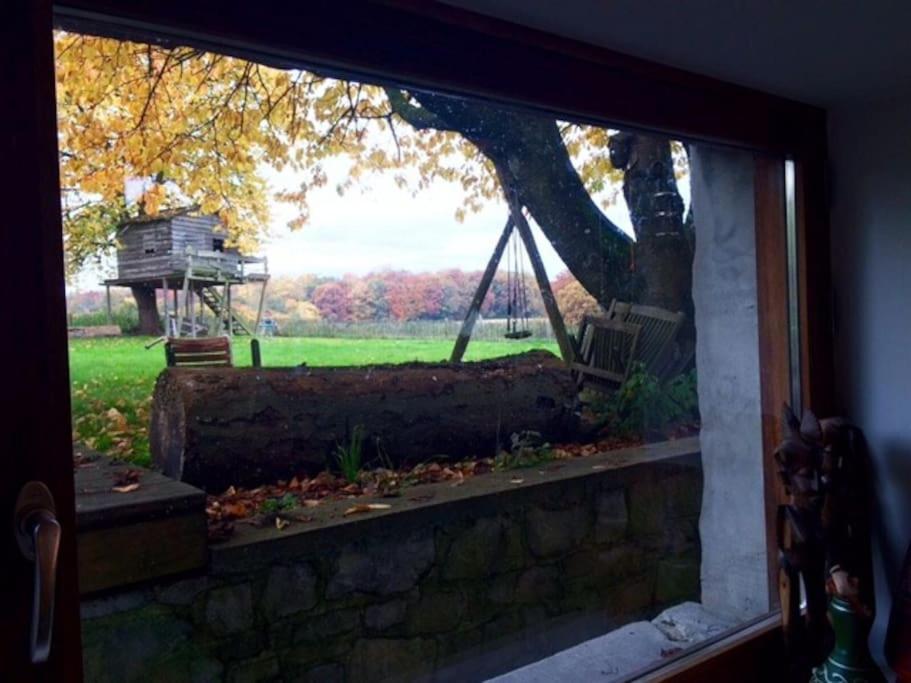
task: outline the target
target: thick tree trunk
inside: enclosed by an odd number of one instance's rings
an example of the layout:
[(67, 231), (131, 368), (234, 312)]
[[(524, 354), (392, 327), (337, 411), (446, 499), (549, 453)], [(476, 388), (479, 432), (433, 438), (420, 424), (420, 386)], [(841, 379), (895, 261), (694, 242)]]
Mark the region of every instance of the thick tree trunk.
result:
[(602, 303), (609, 303), (613, 297), (628, 298), (630, 279), (630, 237), (608, 219), (592, 199), (573, 165), (554, 119), (505, 109), (479, 102), (421, 92), (410, 94), (421, 107), (416, 107), (401, 91), (386, 90), (393, 110), (415, 128), (455, 131), (473, 143), (495, 167), (504, 191), (515, 194), (519, 204), (527, 208), (566, 265), (587, 291)]
[(623, 191), (637, 238), (634, 250), (633, 279), (638, 301), (673, 311), (684, 311), (691, 324), (693, 316), (692, 285), (693, 244), (691, 230), (685, 225), (683, 200), (678, 192), (669, 140), (639, 134), (617, 133), (611, 138), (610, 149), (612, 165), (624, 171)]
[(575, 386), (564, 364), (549, 352), (538, 351), (501, 359), (467, 364), (415, 364), (358, 368), (275, 368), (271, 369), (173, 368), (163, 371), (155, 385), (150, 438), (153, 461), (167, 474), (215, 493), (235, 484), (254, 485), (334, 466), (335, 447), (347, 443), (356, 426), (365, 433), (363, 460), (365, 464), (381, 455), (398, 464), (419, 462), (435, 456), (454, 458), (493, 456), (513, 433), (526, 430), (539, 431), (546, 440), (565, 438), (571, 432)]
[(572, 162), (554, 118), (508, 110), (480, 102), (420, 92), (406, 94), (395, 90), (386, 90), (393, 110), (415, 128), (455, 131), (473, 143), (495, 167), (505, 192), (515, 194), (520, 204), (527, 208), (568, 268), (585, 289), (605, 307), (614, 297), (692, 314), (691, 279), (693, 247), (684, 230), (683, 204), (676, 186), (670, 146), (668, 139), (620, 133), (611, 137), (611, 160), (616, 168), (624, 170), (624, 190), (636, 236), (636, 243), (604, 214), (591, 197)]
[(144, 335), (155, 336), (162, 334), (162, 326), (157, 306), (156, 290), (152, 287), (146, 287), (134, 286), (130, 288), (137, 305), (139, 321), (139, 333)]

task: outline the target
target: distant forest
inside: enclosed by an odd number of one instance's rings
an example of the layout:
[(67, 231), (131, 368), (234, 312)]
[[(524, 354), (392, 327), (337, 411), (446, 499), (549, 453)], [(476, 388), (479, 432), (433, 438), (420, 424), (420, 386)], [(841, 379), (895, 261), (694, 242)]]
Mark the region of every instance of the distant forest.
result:
[[(264, 308), (265, 317), (271, 317), (290, 332), (297, 323), (317, 322), (346, 323), (387, 321), (457, 320), (463, 318), (482, 274), (451, 269), (427, 274), (387, 270), (360, 276), (349, 275), (339, 278), (310, 275), (273, 277), (268, 283)], [(561, 311), (568, 325), (575, 325), (585, 313), (598, 311), (597, 303), (566, 270), (550, 283)], [(104, 324), (106, 320), (104, 291), (92, 290), (70, 293), (67, 298), (71, 323), (77, 325)], [(506, 318), (510, 298), (506, 272), (499, 271), (480, 311), (485, 318)], [(116, 321), (127, 333), (135, 329), (138, 323), (135, 304), (127, 288), (112, 288), (112, 306)], [(259, 296), (259, 285), (247, 285), (233, 290), (235, 306), (241, 316), (254, 320)], [(541, 295), (533, 277), (525, 276), (529, 318), (545, 316)]]

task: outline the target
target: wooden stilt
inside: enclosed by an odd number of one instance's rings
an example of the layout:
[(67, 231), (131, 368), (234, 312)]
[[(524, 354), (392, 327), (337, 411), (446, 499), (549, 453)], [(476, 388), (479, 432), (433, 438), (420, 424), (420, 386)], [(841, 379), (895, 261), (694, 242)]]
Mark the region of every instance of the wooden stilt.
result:
[(456, 341), (449, 362), (460, 362), (467, 347), (481, 307), (494, 277), (513, 228), (513, 221), (511, 217), (507, 221), (486, 268), (470, 305)]
[(231, 317), (231, 291), (230, 284), (226, 279), (224, 287), (224, 291), (222, 316), (223, 318), (228, 337), (233, 337), (233, 327)]
[(163, 278), (162, 280), (163, 300), (163, 324), (164, 336), (170, 336), (170, 332), (168, 300), (169, 289), (167, 279)]
[(109, 285), (106, 285), (105, 289), (106, 291), (106, 301), (107, 321), (109, 325), (113, 323), (112, 305), (111, 298), (111, 290)]
[(513, 219), (520, 236), (524, 242), (542, 297), (543, 302), (558, 344), (563, 360), (567, 363), (572, 363), (576, 356), (573, 345), (566, 330), (564, 322), (550, 285), (542, 259), (536, 245), (530, 228), (517, 202), (510, 200), (510, 207)]
[(268, 263), (266, 259), (263, 259), (266, 278), (262, 282), (262, 284), (255, 323), (253, 330), (253, 336), (258, 336), (263, 308), (266, 289), (268, 281)]
[(189, 273), (185, 273), (183, 285), (184, 313), (181, 313), (179, 308), (176, 303), (178, 297), (176, 288), (174, 293), (175, 301), (176, 325), (177, 331), (176, 336), (182, 336), (182, 326), (184, 317), (189, 317)]
[(190, 308), (191, 330), (191, 336), (196, 339), (197, 333), (197, 298), (195, 290), (191, 288), (190, 291)]

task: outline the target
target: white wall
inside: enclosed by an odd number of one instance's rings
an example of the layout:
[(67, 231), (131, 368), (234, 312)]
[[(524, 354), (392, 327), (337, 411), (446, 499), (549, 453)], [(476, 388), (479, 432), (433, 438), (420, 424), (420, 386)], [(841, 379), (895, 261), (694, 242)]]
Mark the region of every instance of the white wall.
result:
[(835, 300), (836, 377), (841, 404), (847, 415), (865, 431), (874, 460), (878, 518), (874, 549), (876, 568), (877, 618), (871, 644), (875, 657), (882, 659), (882, 643), (889, 615), (890, 599), (911, 534), (911, 99), (831, 109), (829, 126), (832, 187), (832, 257)]

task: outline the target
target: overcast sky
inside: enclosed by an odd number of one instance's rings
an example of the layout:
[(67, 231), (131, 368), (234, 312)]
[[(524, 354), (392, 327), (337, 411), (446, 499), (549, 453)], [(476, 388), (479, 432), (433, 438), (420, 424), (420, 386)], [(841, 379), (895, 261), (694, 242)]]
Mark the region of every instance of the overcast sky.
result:
[[(360, 275), (384, 269), (418, 272), (457, 268), (468, 271), (483, 270), (507, 219), (506, 204), (499, 201), (490, 202), (479, 214), (469, 214), (461, 224), (455, 218), (455, 210), (461, 206), (463, 191), (458, 183), (437, 181), (413, 197), (411, 191), (397, 186), (391, 173), (368, 176), (341, 197), (334, 187), (346, 178), (347, 162), (343, 159), (329, 159), (324, 165), (329, 179), (325, 186), (313, 190), (310, 197), (310, 221), (302, 228), (292, 232), (286, 225), (295, 214), (291, 205), (273, 200), (271, 227), (259, 253), (268, 257), (270, 272), (275, 275), (298, 275), (311, 273), (325, 276)], [(566, 267), (535, 224), (531, 225), (549, 277), (553, 278)], [(273, 190), (293, 189), (300, 181), (291, 171), (277, 173), (269, 168), (263, 170)], [(96, 268), (83, 273), (73, 284), (75, 289), (95, 289), (105, 275)], [(617, 225), (629, 230), (628, 212), (621, 196), (618, 203), (606, 212)]]
[[(340, 197), (334, 188), (345, 176), (345, 161), (336, 160), (326, 166), (330, 182), (312, 193), (310, 201), (310, 221), (302, 229), (292, 232), (284, 226), (294, 214), (292, 207), (276, 203), (273, 207), (273, 230), (262, 251), (269, 259), (270, 272), (281, 275), (296, 275), (304, 273), (339, 276), (347, 273), (362, 274), (383, 269), (399, 269), (417, 272), (457, 268), (469, 271), (484, 269), (505, 224), (507, 214), (505, 202), (489, 202), (481, 213), (471, 214), (460, 224), (455, 218), (455, 210), (461, 206), (463, 191), (460, 184), (438, 181), (415, 196), (395, 184), (391, 173), (372, 177)], [(553, 277), (566, 268), (562, 261), (535, 225), (536, 241), (549, 275)], [(620, 226), (629, 226), (626, 205), (622, 202), (607, 214)], [(277, 187), (294, 187), (294, 175), (270, 173), (270, 181)]]

